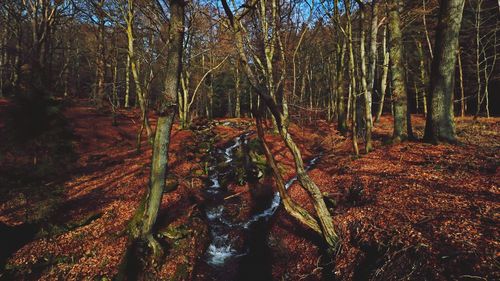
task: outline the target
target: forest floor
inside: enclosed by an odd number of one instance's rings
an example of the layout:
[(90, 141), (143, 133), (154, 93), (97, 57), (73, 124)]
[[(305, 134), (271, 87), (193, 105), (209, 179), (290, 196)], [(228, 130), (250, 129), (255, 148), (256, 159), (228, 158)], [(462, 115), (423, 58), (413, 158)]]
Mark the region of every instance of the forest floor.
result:
[[(281, 208), (274, 217), (268, 238), (268, 244), (272, 251), (272, 275), (275, 280), (319, 280), (333, 274), (337, 280), (500, 280), (500, 215), (500, 156), (500, 118), (480, 119), (460, 118), (456, 120), (459, 143), (455, 145), (432, 145), (417, 141), (389, 144), (393, 119), (384, 116), (374, 129), (374, 151), (356, 158), (352, 156), (351, 141), (337, 132), (335, 126), (323, 121), (302, 126), (292, 125), (291, 131), (306, 160), (321, 153), (321, 161), (308, 173), (332, 203), (333, 220), (342, 239), (337, 253), (332, 262), (325, 262), (318, 239), (299, 225)], [(139, 125), (137, 111), (118, 111), (117, 126), (113, 126), (109, 112), (99, 112), (83, 102), (67, 105), (63, 112), (68, 130), (73, 133), (67, 139), (74, 155), (58, 166), (43, 161), (51, 150), (39, 151), (43, 144), (12, 148), (3, 141), (9, 126), (5, 122), (10, 103), (0, 99), (0, 250), (0, 279), (13, 280), (111, 280), (117, 273), (127, 247), (126, 227), (147, 187), (150, 167), (151, 150), (145, 139), (140, 154), (136, 150), (135, 139)], [(221, 146), (245, 131), (254, 129), (250, 119), (222, 119), (210, 126), (201, 124), (196, 130), (180, 130), (175, 124), (170, 149), (170, 182), (178, 183), (177, 189), (164, 195), (158, 225), (168, 249), (168, 254), (158, 274), (166, 279), (181, 280), (195, 279), (195, 265), (204, 252), (209, 237), (200, 210), (202, 203), (201, 190), (204, 186), (206, 153), (210, 145)], [(293, 177), (293, 160), (278, 136), (266, 134), (278, 161), (288, 177)], [(289, 190), (291, 197), (311, 211), (312, 206), (306, 193), (296, 182)], [(422, 137), (424, 118), (415, 115), (412, 119), (416, 135)], [(246, 187), (234, 187), (235, 194), (251, 200)]]

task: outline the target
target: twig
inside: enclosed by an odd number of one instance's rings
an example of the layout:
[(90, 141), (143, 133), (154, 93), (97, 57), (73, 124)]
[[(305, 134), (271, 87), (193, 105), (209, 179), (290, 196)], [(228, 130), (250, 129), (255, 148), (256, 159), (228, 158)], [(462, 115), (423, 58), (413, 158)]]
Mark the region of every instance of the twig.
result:
[(246, 191), (242, 191), (237, 193), (236, 193), (228, 196), (223, 199), (226, 200), (227, 200), (238, 196), (245, 192)]

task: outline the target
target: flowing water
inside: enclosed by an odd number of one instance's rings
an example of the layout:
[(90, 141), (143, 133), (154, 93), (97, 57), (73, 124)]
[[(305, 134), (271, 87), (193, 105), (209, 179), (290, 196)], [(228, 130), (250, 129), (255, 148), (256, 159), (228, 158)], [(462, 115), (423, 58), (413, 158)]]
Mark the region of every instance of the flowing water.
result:
[[(241, 161), (237, 161), (237, 153), (242, 151), (248, 153), (248, 142), (251, 132), (239, 136), (232, 141), (230, 145), (222, 149), (216, 149), (211, 152), (213, 161), (209, 168), (209, 182), (205, 190), (207, 205), (205, 212), (209, 225), (211, 240), (204, 257), (203, 276), (199, 279), (208, 280), (271, 280), (271, 254), (267, 245), (267, 240), (270, 226), (269, 221), (280, 205), (281, 199), (278, 192), (268, 193), (267, 198), (259, 198), (260, 206), (251, 212), (246, 218), (238, 220), (229, 210), (235, 206), (229, 206), (231, 200), (224, 200), (233, 193), (227, 190), (227, 186), (233, 178), (229, 175), (234, 173), (236, 169), (248, 169), (248, 167), (242, 167)], [(306, 168), (310, 169), (318, 160), (320, 155), (310, 160)], [(286, 183), (286, 188), (290, 187), (298, 178), (294, 177)], [(257, 178), (261, 176), (262, 172), (258, 172)], [(268, 191), (273, 187), (268, 186)]]

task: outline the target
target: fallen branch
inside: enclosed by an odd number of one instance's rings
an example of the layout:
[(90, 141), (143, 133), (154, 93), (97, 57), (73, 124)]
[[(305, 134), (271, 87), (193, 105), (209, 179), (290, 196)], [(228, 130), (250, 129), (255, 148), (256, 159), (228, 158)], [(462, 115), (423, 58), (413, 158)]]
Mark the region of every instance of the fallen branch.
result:
[(245, 192), (246, 191), (242, 191), (237, 193), (236, 193), (228, 196), (223, 199), (226, 200), (227, 200), (238, 196)]

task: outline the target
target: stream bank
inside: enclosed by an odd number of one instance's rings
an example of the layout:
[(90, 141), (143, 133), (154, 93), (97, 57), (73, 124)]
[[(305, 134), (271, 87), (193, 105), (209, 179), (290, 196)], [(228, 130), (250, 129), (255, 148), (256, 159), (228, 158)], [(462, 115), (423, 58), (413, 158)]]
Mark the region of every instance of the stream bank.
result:
[[(498, 237), (498, 147), (500, 119), (482, 120), (479, 123), (471, 118), (457, 119), (457, 132), (462, 146), (436, 145), (414, 142), (386, 145), (381, 142), (391, 137), (393, 120), (385, 115), (374, 129), (374, 152), (352, 159), (352, 144), (335, 130), (335, 126), (321, 121), (307, 127), (290, 124), (290, 131), (306, 159), (311, 159), (315, 147), (322, 147), (325, 153), (315, 168), (308, 173), (323, 191), (335, 196), (337, 204), (332, 216), (343, 238), (341, 252), (336, 256), (333, 272), (337, 280), (467, 280), (467, 278), (499, 280), (495, 237)], [(61, 187), (65, 212), (60, 214), (64, 222), (79, 221), (96, 212), (103, 214), (86, 225), (46, 239), (34, 239), (15, 252), (7, 262), (15, 272), (16, 280), (112, 280), (126, 246), (124, 230), (134, 212), (148, 182), (151, 150), (144, 144), (144, 153), (137, 154), (135, 149), (136, 133), (140, 124), (132, 121), (141, 118), (138, 110), (124, 110), (118, 115), (118, 126), (113, 126), (109, 114), (98, 112), (88, 105), (71, 106), (65, 113), (77, 137), (74, 143), (80, 168)], [(180, 130), (174, 125), (171, 145), (171, 173), (179, 182), (179, 188), (163, 196), (161, 231), (165, 225), (185, 226), (185, 219), (195, 212), (206, 230), (206, 217), (200, 203), (191, 213), (194, 202), (201, 202), (207, 179), (203, 162), (201, 160), (208, 152), (197, 148), (199, 140), (193, 138), (194, 130)], [(273, 217), (268, 237), (273, 280), (324, 280), (327, 269), (321, 270), (321, 248), (281, 207)], [(207, 229), (206, 234), (186, 235), (181, 227), (179, 235), (172, 233), (175, 251), (168, 251), (168, 260), (158, 274), (158, 280), (204, 280), (192, 271), (200, 272), (197, 262), (204, 257), (211, 238)], [(27, 207), (42, 206), (39, 200), (26, 202), (22, 197), (0, 206), (2, 221), (12, 227), (21, 223)], [(278, 136), (265, 135), (287, 179), (293, 177), (293, 162)], [(213, 141), (217, 148), (251, 128), (231, 128), (218, 124), (211, 129), (218, 138)], [(296, 184), (289, 189), (290, 196), (308, 210), (313, 211), (307, 193)], [(425, 119), (420, 116), (412, 116), (416, 133), (422, 135)], [(227, 188), (251, 199), (247, 186), (231, 185)], [(251, 122), (249, 119), (231, 120), (232, 123)], [(200, 194), (200, 201), (191, 198)], [(191, 244), (193, 236), (197, 244)]]
[[(269, 241), (269, 231), (273, 220), (273, 216), (280, 206), (281, 199), (273, 186), (272, 176), (267, 167), (260, 143), (252, 130), (238, 136), (221, 147), (214, 147), (209, 154), (208, 177), (207, 184), (204, 190), (205, 206), (204, 211), (210, 232), (211, 241), (203, 257), (201, 257), (195, 271), (196, 280), (272, 280), (272, 252)], [(316, 164), (321, 156), (317, 156), (307, 163), (308, 170)], [(287, 188), (297, 180), (295, 176), (286, 183)]]

